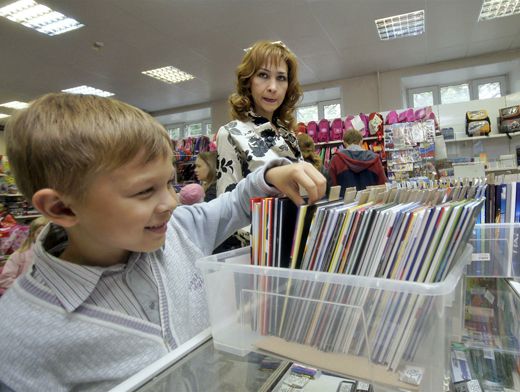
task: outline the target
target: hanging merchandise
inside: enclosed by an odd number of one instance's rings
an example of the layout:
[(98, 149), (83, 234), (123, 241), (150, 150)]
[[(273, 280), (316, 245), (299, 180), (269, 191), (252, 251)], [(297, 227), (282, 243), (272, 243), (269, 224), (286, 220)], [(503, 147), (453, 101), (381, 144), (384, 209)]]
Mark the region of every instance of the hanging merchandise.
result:
[(393, 110), (388, 113), (386, 117), (385, 124), (389, 125), (394, 124), (399, 122), (399, 117), (397, 111)]
[(428, 177), (431, 171), (430, 168), (435, 156), (435, 127), (433, 119), (424, 121), (410, 122), (385, 125), (384, 130), (384, 148), (387, 156), (388, 172), (388, 179), (392, 181), (404, 181), (410, 178), (423, 176)]
[(468, 137), (477, 136), (488, 135), (491, 131), (490, 120), (488, 114), (486, 110), (478, 110), (476, 111), (470, 111), (466, 112), (466, 133)]

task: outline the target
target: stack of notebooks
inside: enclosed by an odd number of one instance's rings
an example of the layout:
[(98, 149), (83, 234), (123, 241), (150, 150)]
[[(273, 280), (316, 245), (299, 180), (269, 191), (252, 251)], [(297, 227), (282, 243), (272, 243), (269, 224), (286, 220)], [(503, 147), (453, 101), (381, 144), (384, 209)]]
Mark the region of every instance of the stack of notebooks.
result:
[[(441, 282), (464, 249), (484, 201), (485, 184), (451, 189), (408, 190), (404, 189), (374, 190), (357, 195), (351, 191), (346, 191), (344, 200), (324, 201), (311, 205), (296, 206), (286, 198), (251, 199), (252, 233), (251, 264), (256, 265), (353, 275), (428, 283)], [(261, 275), (255, 283), (259, 294), (250, 319), (251, 328), (261, 334), (280, 337), (286, 340), (311, 346), (323, 351), (367, 356), (373, 362), (385, 365), (394, 372), (402, 360), (412, 360), (418, 348), (432, 309), (432, 297), (409, 293), (380, 290), (359, 286), (317, 282), (311, 279), (285, 280)]]

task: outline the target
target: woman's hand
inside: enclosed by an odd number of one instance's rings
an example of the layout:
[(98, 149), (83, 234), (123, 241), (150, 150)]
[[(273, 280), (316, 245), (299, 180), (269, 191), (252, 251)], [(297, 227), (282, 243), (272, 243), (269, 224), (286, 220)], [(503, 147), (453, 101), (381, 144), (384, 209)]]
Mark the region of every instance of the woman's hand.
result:
[(281, 192), (291, 199), (295, 203), (298, 205), (305, 203), (303, 199), (300, 195), (300, 187), (305, 189), (311, 204), (319, 200), (325, 195), (326, 189), (326, 179), (312, 164), (305, 162), (301, 162), (292, 164), (274, 167), (268, 170), (265, 175), (266, 182), (277, 188)]

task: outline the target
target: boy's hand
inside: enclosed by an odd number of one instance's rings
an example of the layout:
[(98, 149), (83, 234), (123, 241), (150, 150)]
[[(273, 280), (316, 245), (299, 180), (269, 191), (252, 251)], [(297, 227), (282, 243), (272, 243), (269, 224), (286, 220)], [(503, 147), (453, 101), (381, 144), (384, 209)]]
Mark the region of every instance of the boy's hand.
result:
[(305, 202), (300, 195), (299, 188), (301, 186), (306, 190), (311, 204), (319, 200), (324, 196), (326, 189), (326, 179), (314, 166), (306, 162), (301, 162), (282, 166), (274, 167), (268, 170), (265, 174), (265, 178), (266, 182), (277, 188), (281, 192), (283, 193), (299, 206)]

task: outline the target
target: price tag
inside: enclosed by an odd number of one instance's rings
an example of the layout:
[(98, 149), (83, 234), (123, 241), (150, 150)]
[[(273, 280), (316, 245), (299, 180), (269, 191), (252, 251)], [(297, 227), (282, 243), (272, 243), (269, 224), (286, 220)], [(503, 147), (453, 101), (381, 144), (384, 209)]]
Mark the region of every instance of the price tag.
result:
[(473, 253), (471, 258), (473, 262), (474, 261), (490, 261), (490, 253)]

